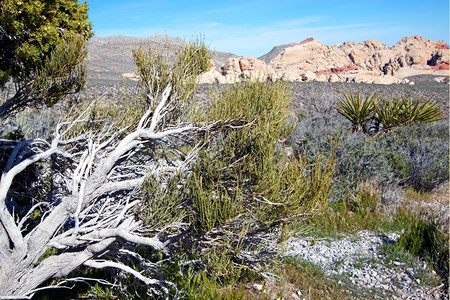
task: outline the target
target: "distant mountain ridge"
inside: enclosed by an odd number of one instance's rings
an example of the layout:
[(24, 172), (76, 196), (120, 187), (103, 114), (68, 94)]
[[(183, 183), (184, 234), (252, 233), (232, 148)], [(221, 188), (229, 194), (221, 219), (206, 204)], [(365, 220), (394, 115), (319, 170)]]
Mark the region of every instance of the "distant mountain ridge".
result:
[[(115, 79), (120, 78), (121, 74), (126, 73), (134, 73), (136, 70), (132, 58), (132, 50), (141, 47), (148, 47), (149, 43), (156, 45), (157, 49), (162, 49), (167, 43), (173, 47), (179, 47), (185, 42), (183, 39), (164, 36), (158, 36), (147, 38), (143, 38), (124, 36), (117, 36), (101, 37), (93, 36), (88, 42), (88, 75), (91, 77), (105, 79)], [(225, 63), (231, 57), (237, 57), (236, 55), (222, 52), (215, 52), (213, 58), (213, 62), (219, 67)], [(168, 59), (174, 59), (170, 55)]]
[(263, 61), (267, 64), (269, 64), (272, 59), (279, 55), (287, 48), (296, 44), (297, 43), (291, 43), (289, 44), (285, 44), (273, 47), (269, 52), (259, 57), (258, 58), (258, 59)]

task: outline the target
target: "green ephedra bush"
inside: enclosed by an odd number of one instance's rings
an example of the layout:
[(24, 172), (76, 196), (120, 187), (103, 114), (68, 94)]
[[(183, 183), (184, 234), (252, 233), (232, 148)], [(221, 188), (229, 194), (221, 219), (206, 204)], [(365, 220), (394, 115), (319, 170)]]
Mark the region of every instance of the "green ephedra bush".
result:
[[(283, 227), (288, 221), (306, 219), (325, 206), (329, 194), (335, 160), (318, 157), (313, 165), (301, 157), (289, 157), (284, 150), (283, 140), (292, 133), (293, 127), (289, 125), (287, 107), (290, 101), (290, 87), (285, 83), (279, 82), (273, 83), (244, 81), (224, 88), (211, 90), (211, 101), (203, 112), (196, 115), (196, 122), (213, 123), (215, 130), (201, 139), (197, 158), (188, 174), (182, 174), (165, 184), (150, 179), (144, 186), (144, 195), (146, 202), (141, 214), (151, 228), (163, 227), (174, 221), (191, 224), (191, 228), (185, 234), (181, 251), (191, 259), (202, 262), (194, 271), (191, 284), (198, 285), (200, 279), (215, 291), (218, 287), (239, 282), (248, 278), (260, 277), (261, 269), (270, 264), (269, 253), (274, 253), (275, 249), (264, 243), (262, 237), (269, 234), (275, 242), (280, 236)], [(206, 286), (199, 285), (196, 297), (217, 297), (202, 289)], [(157, 194), (166, 195), (161, 198)]]

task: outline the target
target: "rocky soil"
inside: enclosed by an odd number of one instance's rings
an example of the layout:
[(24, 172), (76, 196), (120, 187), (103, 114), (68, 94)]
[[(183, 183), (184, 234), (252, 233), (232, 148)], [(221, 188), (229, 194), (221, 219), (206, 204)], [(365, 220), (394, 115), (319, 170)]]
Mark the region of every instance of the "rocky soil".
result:
[(290, 238), (286, 243), (284, 255), (297, 257), (316, 265), (323, 269), (327, 277), (335, 281), (351, 292), (360, 295), (356, 298), (395, 299), (448, 299), (448, 294), (445, 290), (443, 284), (434, 285), (424, 284), (422, 281), (424, 277), (428, 280), (432, 278), (439, 283), (438, 275), (429, 269), (428, 263), (417, 260), (416, 264), (412, 265), (396, 260), (390, 260), (381, 250), (381, 246), (385, 244), (394, 243), (400, 236), (396, 233), (384, 235), (363, 231), (351, 236), (346, 236), (334, 240), (309, 238)]

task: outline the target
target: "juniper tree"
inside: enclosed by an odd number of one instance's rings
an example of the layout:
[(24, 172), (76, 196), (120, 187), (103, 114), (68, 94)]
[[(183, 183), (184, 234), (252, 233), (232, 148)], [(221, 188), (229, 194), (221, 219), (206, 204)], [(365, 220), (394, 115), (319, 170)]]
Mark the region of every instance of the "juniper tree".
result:
[(80, 3), (76, 0), (59, 0), (55, 1), (45, 0), (23, 0), (19, 1), (11, 0), (2, 0), (0, 4), (0, 87), (4, 88), (8, 81), (13, 81), (15, 90), (15, 95), (0, 106), (0, 117), (3, 117), (26, 106), (52, 105), (64, 95), (78, 91), (84, 84), (86, 73), (86, 69), (83, 61), (87, 54), (85, 42), (92, 34), (92, 24), (88, 20), (88, 7), (86, 2)]

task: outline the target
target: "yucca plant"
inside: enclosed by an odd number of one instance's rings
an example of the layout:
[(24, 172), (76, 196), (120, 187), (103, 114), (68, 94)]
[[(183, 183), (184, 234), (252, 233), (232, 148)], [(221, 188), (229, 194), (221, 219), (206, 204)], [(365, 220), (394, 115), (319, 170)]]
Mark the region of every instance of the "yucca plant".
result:
[(405, 103), (399, 99), (393, 99), (393, 101), (385, 100), (385, 99), (375, 104), (375, 116), (380, 122), (383, 126), (385, 131), (389, 131), (407, 122), (408, 118), (408, 112)]
[(351, 93), (344, 93), (344, 97), (339, 100), (338, 105), (338, 112), (346, 118), (352, 123), (351, 131), (354, 133), (362, 130), (365, 131), (365, 124), (369, 121), (373, 114), (375, 108), (375, 104), (379, 96), (376, 94), (366, 97), (360, 95), (359, 93), (355, 96)]
[(433, 98), (429, 98), (428, 100), (424, 102), (420, 99), (417, 101), (413, 101), (412, 99), (408, 99), (404, 98), (405, 106), (407, 108), (407, 112), (409, 112), (408, 118), (408, 122), (433, 122), (438, 120), (441, 118), (442, 112), (438, 104), (433, 102)]
[(375, 104), (375, 115), (384, 126), (385, 131), (389, 131), (406, 124), (414, 122), (431, 122), (439, 120), (442, 114), (439, 105), (436, 103), (432, 103), (433, 99), (431, 98), (424, 102), (421, 99), (417, 100), (403, 96), (400, 98), (396, 98), (390, 101), (385, 100)]

